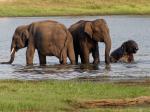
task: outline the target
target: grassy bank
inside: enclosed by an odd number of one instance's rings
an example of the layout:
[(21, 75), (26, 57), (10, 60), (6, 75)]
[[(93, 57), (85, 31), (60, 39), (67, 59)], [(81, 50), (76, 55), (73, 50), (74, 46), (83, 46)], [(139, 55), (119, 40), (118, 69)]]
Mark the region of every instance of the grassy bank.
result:
[(88, 82), (66, 81), (14, 81), (0, 81), (0, 111), (5, 112), (37, 112), (74, 112), (81, 112), (100, 112), (98, 111), (105, 112), (148, 112), (150, 111), (150, 107), (146, 106), (147, 107), (138, 107), (116, 108), (110, 108), (88, 109), (76, 109), (72, 104), (72, 102), (75, 102), (85, 100), (92, 100), (104, 98), (106, 99), (109, 98), (115, 99), (118, 98), (132, 98), (140, 96), (149, 96), (150, 94), (150, 87), (147, 85), (137, 85), (116, 84), (108, 83)]
[(6, 16), (47, 16), (71, 15), (98, 15), (117, 14), (150, 14), (150, 1), (148, 0), (0, 0), (0, 15), (1, 17)]

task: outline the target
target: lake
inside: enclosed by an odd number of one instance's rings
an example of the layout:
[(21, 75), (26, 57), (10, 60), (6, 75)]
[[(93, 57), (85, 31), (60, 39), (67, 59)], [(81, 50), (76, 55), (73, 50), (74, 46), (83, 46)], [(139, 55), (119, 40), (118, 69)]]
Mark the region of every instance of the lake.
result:
[[(66, 65), (59, 65), (59, 60), (55, 57), (47, 57), (47, 66), (39, 66), (39, 62), (38, 58), (37, 53), (35, 53), (34, 60), (34, 66), (26, 66), (26, 59), (25, 55), (26, 51), (26, 48), (20, 50), (16, 53), (15, 62), (11, 65), (4, 65), (0, 64), (0, 79), (7, 79), (30, 80), (45, 80), (49, 79), (68, 80), (74, 79), (83, 80), (106, 81), (137, 81), (150, 80), (150, 16), (83, 16), (79, 17), (33, 17), (11, 18), (0, 18), (0, 62), (4, 61), (8, 61), (10, 57), (10, 47), (13, 34), (17, 26), (26, 24), (30, 24), (31, 22), (45, 20), (49, 20), (47, 19), (58, 21), (64, 24), (68, 27), (72, 24), (80, 20), (94, 20), (100, 18), (104, 18), (106, 21), (109, 27), (112, 40), (112, 47), (111, 51), (119, 47), (125, 41), (130, 39), (134, 40), (138, 43), (139, 47), (139, 51), (135, 55), (135, 62), (130, 64), (124, 63), (117, 63), (111, 64), (111, 70), (105, 69), (104, 57), (104, 49), (105, 47), (103, 43), (99, 43), (100, 58), (101, 62), (98, 66), (94, 65)], [(89, 57), (92, 63), (92, 56)]]

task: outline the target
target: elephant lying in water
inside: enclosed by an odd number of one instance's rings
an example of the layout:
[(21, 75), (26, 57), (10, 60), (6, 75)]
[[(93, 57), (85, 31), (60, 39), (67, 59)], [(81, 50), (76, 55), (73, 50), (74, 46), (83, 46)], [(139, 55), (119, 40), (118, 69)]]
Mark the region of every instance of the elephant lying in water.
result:
[(138, 45), (134, 40), (127, 40), (129, 41), (125, 41), (124, 44), (123, 42), (121, 46), (113, 51), (110, 56), (110, 61), (113, 63), (120, 62), (124, 62), (129, 63), (134, 62), (134, 55), (132, 54), (134, 54), (139, 50)]
[(71, 35), (67, 28), (62, 24), (59, 23), (55, 21), (46, 20), (48, 21), (34, 22), (29, 25), (25, 25), (17, 27), (13, 36), (11, 46), (11, 56), (10, 61), (6, 62), (2, 62), (2, 64), (10, 64), (14, 61), (15, 53), (16, 52), (20, 49), (26, 47), (27, 47), (26, 56), (26, 64), (29, 65), (33, 64), (33, 60), (35, 49), (37, 49), (39, 57), (40, 65), (42, 65), (46, 64), (46, 56), (55, 56), (60, 59), (59, 60), (61, 64), (66, 64), (67, 60), (67, 56), (68, 56), (71, 62), (71, 64), (75, 64), (75, 57), (73, 44), (73, 40)]

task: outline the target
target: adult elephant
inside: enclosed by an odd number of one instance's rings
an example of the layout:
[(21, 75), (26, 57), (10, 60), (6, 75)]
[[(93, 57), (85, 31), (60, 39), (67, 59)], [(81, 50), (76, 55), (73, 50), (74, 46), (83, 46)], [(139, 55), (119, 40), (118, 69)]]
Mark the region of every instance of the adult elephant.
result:
[(11, 56), (10, 61), (6, 62), (2, 62), (2, 64), (11, 64), (13, 61), (15, 56), (15, 52), (22, 48), (27, 47), (26, 56), (26, 61), (27, 65), (29, 65), (33, 64), (33, 60), (35, 49), (37, 49), (39, 57), (40, 64), (42, 65), (46, 64), (46, 56), (55, 56), (60, 59), (59, 60), (61, 64), (66, 64), (67, 60), (67, 56), (68, 56), (72, 64), (75, 64), (75, 57), (73, 45), (73, 40), (71, 35), (67, 28), (62, 24), (59, 23), (55, 21), (47, 20), (48, 21), (43, 21), (31, 23), (30, 25), (25, 25), (17, 27), (13, 36), (11, 46)]
[(108, 66), (110, 62), (109, 56), (111, 48), (111, 40), (109, 32), (109, 29), (107, 25), (105, 20), (103, 19), (97, 19), (93, 21), (89, 21), (81, 20), (74, 24), (70, 26), (69, 30), (71, 33), (73, 37), (74, 47), (75, 53), (76, 63), (78, 63), (78, 55), (80, 55), (81, 61), (84, 65), (85, 64), (89, 63), (89, 55), (92, 51), (92, 55), (94, 59), (93, 63), (96, 64), (98, 64), (100, 61), (99, 57), (98, 42), (104, 42), (105, 44), (105, 62)]

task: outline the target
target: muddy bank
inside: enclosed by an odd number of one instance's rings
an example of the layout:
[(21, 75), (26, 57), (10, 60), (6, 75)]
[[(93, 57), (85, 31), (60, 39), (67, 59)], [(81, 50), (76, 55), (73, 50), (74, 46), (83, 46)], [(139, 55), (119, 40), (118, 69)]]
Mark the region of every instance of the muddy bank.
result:
[(135, 98), (117, 99), (104, 99), (96, 100), (86, 101), (80, 102), (77, 104), (75, 105), (78, 106), (78, 108), (95, 108), (110, 107), (122, 107), (137, 106), (143, 106), (145, 105), (150, 106), (150, 96), (143, 96)]

